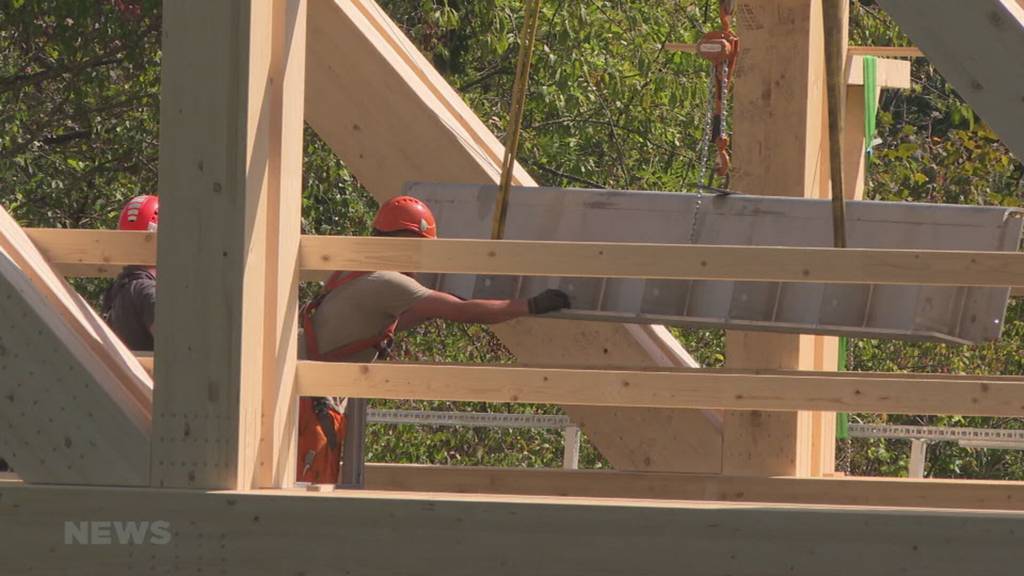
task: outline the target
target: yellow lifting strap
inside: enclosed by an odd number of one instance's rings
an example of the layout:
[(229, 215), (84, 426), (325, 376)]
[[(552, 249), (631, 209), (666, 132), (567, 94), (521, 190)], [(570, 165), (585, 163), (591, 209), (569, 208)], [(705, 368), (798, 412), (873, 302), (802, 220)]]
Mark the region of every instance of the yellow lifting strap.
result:
[(508, 204), (509, 193), (515, 165), (520, 137), (522, 118), (525, 105), (531, 60), (539, 18), (541, 0), (527, 0), (514, 81), (509, 123), (499, 189), (493, 219), (491, 239), (503, 239)]

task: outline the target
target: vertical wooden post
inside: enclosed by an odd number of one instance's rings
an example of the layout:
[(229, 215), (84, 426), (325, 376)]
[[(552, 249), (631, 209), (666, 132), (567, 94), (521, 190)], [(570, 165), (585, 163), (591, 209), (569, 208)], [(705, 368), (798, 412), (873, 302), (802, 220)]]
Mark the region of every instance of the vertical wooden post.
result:
[[(265, 364), (267, 334), (272, 330), (284, 337), (287, 313), (271, 321), (275, 328), (265, 330), (267, 310), (280, 310), (285, 296), (268, 278), (277, 278), (278, 267), (288, 268), (288, 247), (279, 239), (286, 227), (268, 224), (268, 213), (276, 220), (294, 216), (293, 201), (280, 198), (281, 181), (294, 177), (294, 159), (281, 159), (281, 142), (294, 137), (282, 117), (282, 98), (275, 98), (272, 52), (276, 3), (259, 0), (223, 0), (215, 2), (166, 2), (164, 9), (160, 153), (160, 190), (163, 207), (158, 253), (159, 298), (157, 307), (152, 482), (154, 486), (241, 489), (257, 485), (257, 456), (261, 425), (261, 405), (270, 358)], [(267, 388), (279, 387), (279, 382), (266, 381)], [(291, 61), (277, 58), (286, 67)]]
[[(808, 197), (825, 198), (828, 194), (827, 140), (824, 75), (824, 51), (821, 3), (810, 0), (748, 0), (739, 2), (737, 16), (743, 49), (736, 73), (734, 112), (733, 187), (747, 194), (791, 193)], [(806, 475), (827, 469), (828, 427), (831, 417), (805, 412), (728, 411), (723, 420), (723, 474)], [(727, 366), (740, 368), (835, 369), (835, 339), (816, 336), (728, 332), (727, 337)]]
[[(847, 99), (844, 144), (844, 171), (846, 186), (844, 191), (847, 199), (858, 200), (863, 199), (865, 189), (867, 168), (865, 153), (866, 136), (864, 125), (864, 117), (866, 104), (864, 86), (856, 85), (847, 87)], [(881, 92), (881, 86), (876, 86), (874, 96), (877, 101)]]
[[(816, 411), (812, 412), (811, 433), (810, 475), (816, 477), (832, 475), (835, 471), (836, 459), (836, 432), (837, 420), (835, 412), (822, 412)], [(839, 342), (837, 337), (827, 336), (814, 337), (815, 352), (814, 357), (813, 370), (822, 371), (834, 371), (838, 369)]]
[(280, 154), (270, 156), (270, 183), (281, 191), (269, 196), (267, 248), (267, 291), (264, 316), (262, 427), (260, 438), (258, 484), (263, 487), (284, 487), (294, 482), (297, 442), (297, 398), (294, 388), (297, 351), (299, 266), (298, 259), (301, 228), (305, 71), (307, 0), (274, 0), (273, 49), (271, 60), (271, 77), (272, 91), (271, 144), (280, 147)]

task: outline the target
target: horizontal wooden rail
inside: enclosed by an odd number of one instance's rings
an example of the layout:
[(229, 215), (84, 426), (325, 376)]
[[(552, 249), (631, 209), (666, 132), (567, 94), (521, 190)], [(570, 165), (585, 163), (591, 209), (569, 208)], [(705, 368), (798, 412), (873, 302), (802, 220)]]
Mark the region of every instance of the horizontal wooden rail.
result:
[[(257, 576), (282, 573), (286, 559), (291, 573), (332, 574), (349, 567), (358, 574), (515, 574), (575, 576), (605, 574), (730, 574), (735, 576), (896, 574), (937, 576), (1012, 574), (1021, 561), (1020, 534), (1024, 513), (1005, 510), (934, 510), (728, 502), (647, 501), (521, 496), (342, 491), (315, 494), (291, 490), (219, 491), (156, 489), (117, 490), (104, 487), (44, 486), (4, 483), (0, 485), (3, 515), (0, 537), (5, 549), (3, 574), (120, 574), (153, 572), (155, 566), (222, 567), (210, 571)], [(83, 521), (113, 519), (90, 545), (60, 545), (66, 521), (80, 527)], [(171, 538), (151, 528), (132, 546), (121, 534), (122, 519), (163, 523)]]
[(487, 366), (483, 365), (350, 364), (300, 361), (297, 374), (297, 393), (304, 396), (338, 396), (393, 399), (539, 403), (602, 406), (757, 410), (820, 410), (824, 411), (999, 416), (1024, 416), (1024, 381), (1017, 379), (977, 377), (935, 378), (925, 375), (891, 377), (882, 373), (854, 376), (824, 373), (807, 374), (799, 372), (743, 373), (710, 369), (647, 370), (635, 371)]
[(899, 58), (903, 57), (918, 58), (926, 56), (921, 49), (913, 46), (903, 47), (879, 46), (849, 46), (847, 54), (851, 55), (874, 56), (878, 57)]
[[(25, 228), (28, 235), (50, 263), (59, 273), (69, 277), (116, 277), (126, 265), (156, 266), (157, 256), (157, 234), (149, 232), (79, 229)], [(309, 281), (325, 279), (330, 273), (325, 271), (304, 271), (301, 279)]]
[[(908, 89), (912, 87), (911, 68), (911, 62), (907, 60), (898, 60), (881, 58), (876, 61), (875, 76), (876, 86), (883, 89)], [(847, 67), (847, 83), (848, 87), (863, 86), (865, 82), (864, 73), (863, 55), (851, 55)]]
[[(872, 56), (897, 58), (895, 57), (907, 57), (916, 58), (925, 56), (923, 52), (917, 47), (864, 46), (848, 46), (848, 55)], [(677, 52), (696, 53), (697, 45), (692, 43), (678, 43), (670, 42), (665, 44), (665, 50), (673, 52)]]
[[(626, 498), (810, 505), (867, 506), (978, 510), (1007, 510), (1024, 511), (1024, 482), (1001, 481), (854, 477), (816, 478), (705, 475), (664, 472), (647, 472), (417, 465), (369, 463), (366, 470), (367, 489), (388, 491), (599, 498)], [(16, 473), (0, 473), (0, 482), (22, 483)]]
[(466, 273), (508, 275), (762, 281), (790, 281), (835, 283), (980, 286), (1024, 286), (1024, 254), (1013, 252), (979, 252), (687, 245), (468, 240), (307, 236), (303, 238), (299, 266), (305, 270), (367, 270), (382, 269), (409, 272)]
[[(304, 236), (299, 260), (306, 279), (320, 278), (329, 271), (386, 269), (410, 272), (469, 273), (518, 275), (763, 281), (794, 281), (835, 283), (982, 286), (1024, 286), (1024, 254), (1013, 252), (974, 252), (730, 246), (459, 240), (433, 240), (329, 236)], [(156, 237), (150, 233), (89, 230), (28, 229), (29, 235), (52, 264), (64, 273), (110, 276), (125, 264), (156, 265)]]
[(44, 256), (56, 270), (66, 276), (105, 277), (116, 276), (125, 265), (156, 266), (157, 233), (128, 231), (69, 229), (26, 228), (26, 233)]
[(649, 472), (633, 472), (594, 470), (520, 469), (455, 466), (433, 466), (390, 464), (368, 464), (366, 472), (367, 489), (375, 490), (416, 491), (605, 498), (623, 498), (830, 505), (910, 507), (981, 510), (1024, 510), (1024, 482), (948, 480), (918, 480), (891, 478), (830, 478), (752, 477)]
[[(714, 373), (723, 376), (770, 376), (787, 377), (794, 376), (831, 378), (837, 380), (876, 380), (881, 379), (890, 380), (969, 381), (994, 381), (1024, 384), (1024, 376), (1000, 375), (970, 375), (935, 373), (869, 372), (861, 372), (795, 371), (755, 369), (714, 369)], [(601, 368), (605, 371), (649, 373), (650, 372), (661, 373), (679, 371), (694, 372), (702, 369), (680, 369), (672, 370), (661, 367), (647, 367), (610, 366)], [(153, 368), (153, 354), (149, 352), (136, 352), (137, 361), (150, 373)], [(557, 369), (582, 370), (592, 369), (586, 366), (571, 366), (559, 365)], [(525, 367), (512, 365), (494, 367)], [(448, 364), (452, 366), (463, 366), (459, 364)], [(420, 366), (417, 364), (408, 364), (412, 366)], [(539, 369), (544, 367), (533, 367)]]

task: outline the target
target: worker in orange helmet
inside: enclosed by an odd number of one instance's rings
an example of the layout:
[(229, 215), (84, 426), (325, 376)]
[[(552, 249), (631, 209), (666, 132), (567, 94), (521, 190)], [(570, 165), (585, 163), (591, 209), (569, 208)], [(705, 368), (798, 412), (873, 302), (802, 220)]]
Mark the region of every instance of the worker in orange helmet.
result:
[[(153, 351), (153, 334), (156, 294), (156, 268), (140, 266), (126, 266), (105, 293), (102, 302), (102, 314), (112, 329), (122, 340), (129, 349), (137, 351)], [(118, 225), (120, 230), (157, 232), (159, 216), (159, 198), (151, 195), (140, 195), (129, 200), (122, 209)]]
[[(384, 271), (368, 272), (346, 271), (334, 273), (318, 296), (303, 308), (300, 353), (310, 360), (338, 362), (366, 362), (386, 358), (395, 333), (436, 318), (465, 323), (494, 324), (524, 316), (545, 314), (571, 307), (568, 295), (560, 290), (549, 289), (529, 299), (501, 300), (464, 300), (450, 294), (429, 289), (417, 282), (413, 274)], [(365, 401), (350, 399), (345, 407), (331, 398), (304, 398), (300, 400), (298, 472), (298, 481), (321, 483), (337, 483), (342, 443), (345, 448), (344, 458), (353, 462), (353, 477), (343, 479), (345, 484), (361, 486), (362, 431), (365, 426)], [(428, 206), (414, 197), (400, 196), (383, 203), (373, 222), (373, 235), (433, 239), (437, 237), (436, 221)], [(345, 441), (346, 419), (355, 436)]]

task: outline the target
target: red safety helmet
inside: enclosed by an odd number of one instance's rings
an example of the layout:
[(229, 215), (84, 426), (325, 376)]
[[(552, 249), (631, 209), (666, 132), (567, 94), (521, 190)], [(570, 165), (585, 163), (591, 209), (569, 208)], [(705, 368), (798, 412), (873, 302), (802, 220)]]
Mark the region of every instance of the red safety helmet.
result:
[(373, 222), (373, 229), (380, 233), (387, 233), (405, 231), (412, 232), (424, 238), (437, 238), (437, 231), (435, 218), (426, 204), (418, 199), (408, 196), (398, 196), (389, 200), (382, 205)]
[(133, 198), (127, 202), (123, 208), (119, 219), (118, 228), (122, 230), (145, 231), (156, 231), (158, 223), (159, 201), (158, 196), (148, 195), (141, 195)]

